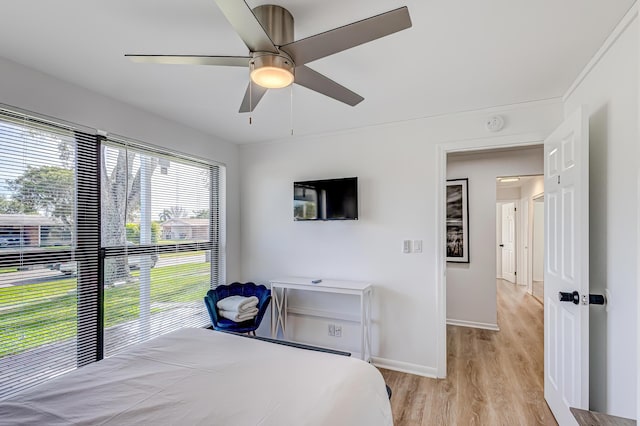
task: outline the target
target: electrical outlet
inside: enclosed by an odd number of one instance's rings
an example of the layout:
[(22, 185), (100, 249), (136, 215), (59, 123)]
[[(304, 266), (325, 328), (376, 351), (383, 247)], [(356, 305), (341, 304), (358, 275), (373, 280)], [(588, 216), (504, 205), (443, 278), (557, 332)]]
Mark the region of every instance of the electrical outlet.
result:
[(342, 337), (342, 329), (341, 325), (335, 325), (335, 337)]
[(335, 336), (336, 334), (336, 328), (335, 324), (328, 324), (328, 335), (331, 336)]

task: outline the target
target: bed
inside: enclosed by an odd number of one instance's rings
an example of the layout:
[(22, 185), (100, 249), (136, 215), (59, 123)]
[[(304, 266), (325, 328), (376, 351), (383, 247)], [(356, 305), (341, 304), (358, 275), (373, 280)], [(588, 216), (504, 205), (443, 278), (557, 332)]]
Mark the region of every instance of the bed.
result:
[(358, 359), (326, 353), (306, 350), (204, 329), (185, 328), (135, 346), (125, 352), (71, 372), (0, 402), (0, 424), (38, 424), (121, 425), (126, 424), (237, 425), (393, 425), (393, 420), (384, 381), (375, 367)]

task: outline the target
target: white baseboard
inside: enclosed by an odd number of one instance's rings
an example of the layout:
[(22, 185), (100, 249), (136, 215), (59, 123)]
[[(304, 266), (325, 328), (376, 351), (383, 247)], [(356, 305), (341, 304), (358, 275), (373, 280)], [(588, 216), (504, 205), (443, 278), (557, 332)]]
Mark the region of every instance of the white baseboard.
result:
[(392, 360), (376, 357), (372, 357), (371, 362), (377, 367), (416, 375), (431, 378), (437, 378), (437, 372), (436, 368), (415, 364)]
[(447, 319), (447, 325), (460, 326), (464, 327), (477, 328), (489, 330), (494, 331), (500, 331), (500, 330), (497, 324), (485, 323), (469, 321), (451, 319)]

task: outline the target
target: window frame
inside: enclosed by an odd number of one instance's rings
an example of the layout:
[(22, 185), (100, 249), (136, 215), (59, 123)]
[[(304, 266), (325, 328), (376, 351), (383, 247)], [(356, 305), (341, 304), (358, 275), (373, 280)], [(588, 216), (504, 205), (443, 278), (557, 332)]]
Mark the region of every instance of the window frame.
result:
[[(76, 368), (104, 359), (105, 310), (104, 267), (105, 259), (115, 256), (189, 252), (207, 250), (211, 251), (209, 288), (213, 288), (225, 280), (225, 268), (225, 188), (226, 164), (192, 156), (118, 136), (109, 136), (104, 132), (0, 104), (0, 118), (15, 119), (36, 125), (68, 132), (73, 136), (75, 153), (72, 169), (75, 175), (74, 187), (75, 195), (74, 236), (71, 246), (62, 248), (40, 247), (3, 253), (0, 257), (0, 267), (18, 267), (28, 265), (48, 265), (72, 262), (77, 262)], [(208, 241), (168, 244), (147, 244), (131, 246), (102, 247), (102, 200), (101, 185), (102, 145), (106, 141), (124, 144), (157, 155), (199, 164), (208, 168), (210, 180), (209, 193), (209, 226)], [(59, 373), (40, 381), (35, 381), (23, 386), (10, 387), (9, 395), (28, 387), (49, 380)]]

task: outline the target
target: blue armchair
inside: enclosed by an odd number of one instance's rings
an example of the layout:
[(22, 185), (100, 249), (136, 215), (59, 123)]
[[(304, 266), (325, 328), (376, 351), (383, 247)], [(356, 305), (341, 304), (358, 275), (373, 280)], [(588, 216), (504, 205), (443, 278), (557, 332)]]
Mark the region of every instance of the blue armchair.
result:
[[(235, 282), (229, 285), (219, 285), (215, 289), (209, 290), (204, 298), (204, 301), (211, 318), (212, 325), (215, 330), (236, 332), (241, 333), (253, 333), (255, 336), (255, 331), (259, 326), (271, 299), (271, 292), (263, 285), (257, 285), (251, 282), (245, 283)], [(219, 300), (233, 295), (238, 295), (246, 297), (255, 296), (259, 299), (257, 307), (258, 311), (256, 317), (250, 320), (238, 323), (219, 316), (216, 305)]]

